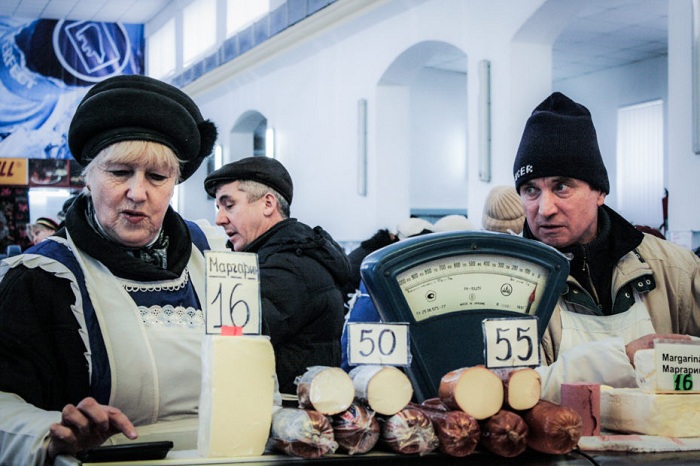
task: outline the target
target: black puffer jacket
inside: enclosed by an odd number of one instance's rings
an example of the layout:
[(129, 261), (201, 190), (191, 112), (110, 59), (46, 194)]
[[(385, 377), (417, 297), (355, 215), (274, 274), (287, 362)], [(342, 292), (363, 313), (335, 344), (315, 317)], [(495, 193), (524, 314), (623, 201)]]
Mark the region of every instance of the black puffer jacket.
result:
[(339, 366), (341, 361), (340, 342), (344, 318), (344, 299), (342, 290), (347, 286), (351, 275), (348, 259), (341, 247), (320, 227), (311, 228), (295, 219), (286, 219), (249, 244), (243, 251), (258, 254), (261, 285), (263, 333), (269, 335), (275, 351), (277, 373), (282, 393), (296, 393), (295, 378), (305, 372), (306, 368), (316, 365)]

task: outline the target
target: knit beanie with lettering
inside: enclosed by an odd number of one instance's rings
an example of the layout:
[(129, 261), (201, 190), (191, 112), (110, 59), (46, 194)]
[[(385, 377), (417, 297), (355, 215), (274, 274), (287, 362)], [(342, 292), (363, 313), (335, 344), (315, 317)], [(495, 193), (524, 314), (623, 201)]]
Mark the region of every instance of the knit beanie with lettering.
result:
[(515, 186), (518, 193), (521, 185), (532, 179), (556, 176), (570, 177), (587, 182), (592, 188), (608, 194), (610, 190), (608, 176), (599, 148), (596, 133), (589, 110), (584, 106), (575, 102), (560, 92), (554, 92), (534, 109), (526, 124), (513, 166)]
[(486, 199), (483, 211), (482, 220), (482, 225), (485, 230), (507, 233), (511, 231), (516, 234), (520, 234), (523, 229), (525, 218), (524, 210), (519, 196), (517, 192), (511, 185), (506, 186), (495, 186), (489, 193)]

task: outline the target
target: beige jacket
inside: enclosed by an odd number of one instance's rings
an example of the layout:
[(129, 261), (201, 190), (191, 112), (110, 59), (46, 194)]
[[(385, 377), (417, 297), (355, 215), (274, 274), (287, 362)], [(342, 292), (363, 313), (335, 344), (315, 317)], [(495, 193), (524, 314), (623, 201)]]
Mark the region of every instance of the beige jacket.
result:
[[(700, 336), (700, 260), (692, 251), (646, 233), (636, 252), (630, 252), (619, 261), (613, 274), (613, 295), (616, 301), (630, 299), (629, 293), (630, 287), (639, 292), (648, 311), (656, 333), (676, 333)], [(587, 343), (562, 355), (558, 353), (562, 336), (561, 307), (566, 298), (565, 294), (560, 300), (553, 313), (541, 343), (543, 367), (538, 369), (543, 379), (543, 397), (557, 402), (559, 398), (560, 383), (581, 381), (619, 386), (635, 386), (634, 371), (626, 355), (622, 338), (609, 338), (603, 341)], [(576, 289), (580, 293), (586, 293), (573, 278), (569, 277), (567, 281), (569, 289)], [(567, 300), (566, 304), (570, 309), (577, 306)]]

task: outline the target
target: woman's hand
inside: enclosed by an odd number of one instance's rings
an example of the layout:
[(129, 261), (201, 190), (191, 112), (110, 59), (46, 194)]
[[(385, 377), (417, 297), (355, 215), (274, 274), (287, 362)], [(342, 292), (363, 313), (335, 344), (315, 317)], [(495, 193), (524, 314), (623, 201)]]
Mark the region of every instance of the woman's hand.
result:
[(134, 440), (138, 435), (136, 429), (128, 418), (117, 408), (100, 404), (93, 398), (89, 397), (82, 400), (77, 406), (68, 404), (63, 408), (61, 422), (50, 425), (48, 455), (50, 459), (54, 459), (58, 454), (66, 454), (75, 455), (80, 452), (100, 445), (113, 435), (121, 432), (128, 438)]

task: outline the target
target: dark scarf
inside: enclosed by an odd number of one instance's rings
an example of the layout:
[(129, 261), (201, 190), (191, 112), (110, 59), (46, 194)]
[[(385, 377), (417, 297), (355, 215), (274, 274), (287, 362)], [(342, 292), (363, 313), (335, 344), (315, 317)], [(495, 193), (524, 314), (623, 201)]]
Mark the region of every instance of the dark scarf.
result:
[[(612, 278), (614, 269), (617, 263), (624, 255), (633, 250), (640, 244), (643, 238), (643, 234), (613, 210), (604, 205), (598, 208), (598, 225), (597, 234), (593, 241), (584, 245), (579, 244), (560, 249), (570, 260), (570, 276), (576, 279), (581, 286), (593, 297), (604, 315), (612, 314), (613, 303), (612, 288)], [(523, 237), (535, 239), (526, 222)]]
[(167, 252), (169, 244), (169, 238), (162, 228), (158, 235), (152, 242), (145, 246), (140, 248), (127, 248), (110, 238), (96, 219), (92, 199), (88, 198), (86, 213), (86, 221), (95, 232), (103, 238), (109, 241), (120, 248), (133, 257), (142, 261), (146, 264), (155, 266), (165, 270), (168, 266), (167, 257)]

